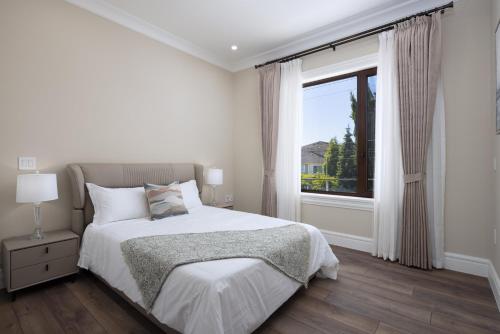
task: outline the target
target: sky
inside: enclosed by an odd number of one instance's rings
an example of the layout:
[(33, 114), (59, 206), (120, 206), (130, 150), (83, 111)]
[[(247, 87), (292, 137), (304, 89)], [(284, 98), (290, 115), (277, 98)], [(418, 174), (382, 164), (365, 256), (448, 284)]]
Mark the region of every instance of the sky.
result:
[[(357, 81), (356, 77), (352, 77), (320, 85), (304, 88), (303, 105), (303, 132), (302, 145), (306, 145), (314, 142), (321, 141), (329, 142), (335, 136), (341, 143), (348, 125), (351, 129), (351, 133), (354, 128), (354, 121), (349, 117), (351, 113), (350, 91), (356, 96), (357, 92)], [(376, 82), (375, 77), (370, 77), (368, 83), (372, 91), (375, 91)]]

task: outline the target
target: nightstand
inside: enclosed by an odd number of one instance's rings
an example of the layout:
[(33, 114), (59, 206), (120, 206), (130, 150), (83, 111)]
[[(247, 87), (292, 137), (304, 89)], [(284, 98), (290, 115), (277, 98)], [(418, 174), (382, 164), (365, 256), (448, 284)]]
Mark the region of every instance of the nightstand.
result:
[(57, 278), (77, 273), (78, 269), (77, 265), (79, 245), (79, 236), (69, 230), (58, 230), (60, 231), (45, 232), (45, 238), (41, 240), (31, 240), (29, 236), (17, 237), (3, 240), (2, 244), (3, 260), (3, 268), (4, 280), (7, 292), (12, 293), (12, 299), (16, 298), (14, 292), (21, 289)]
[(223, 208), (233, 210), (234, 208), (234, 206), (232, 202), (225, 202), (223, 203), (217, 203), (216, 207), (221, 208)]

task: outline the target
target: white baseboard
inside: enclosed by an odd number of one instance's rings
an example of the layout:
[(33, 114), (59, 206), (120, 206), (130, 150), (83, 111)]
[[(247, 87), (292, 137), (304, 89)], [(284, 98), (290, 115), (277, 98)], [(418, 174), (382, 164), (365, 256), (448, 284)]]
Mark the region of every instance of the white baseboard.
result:
[(490, 260), (489, 262), (489, 273), (488, 278), (497, 306), (497, 307), (500, 311), (500, 279), (494, 267), (492, 262)]
[[(483, 277), (488, 277), (490, 270), (490, 262), (488, 259), (470, 256), (456, 253), (447, 252), (445, 253), (444, 268), (451, 270)], [(371, 253), (373, 245), (373, 239), (364, 237), (325, 230), (320, 230), (329, 244)]]
[[(469, 274), (488, 278), (492, 290), (499, 310), (500, 310), (500, 279), (491, 261), (488, 259), (476, 257), (455, 253), (445, 252), (444, 267), (446, 269)], [(371, 253), (373, 245), (373, 239), (364, 237), (347, 234), (325, 230), (320, 230), (329, 244), (366, 252)]]
[(325, 230), (320, 230), (324, 236), (328, 243), (333, 245), (361, 251), (371, 253), (372, 249), (373, 239), (369, 238), (353, 235), (336, 232)]
[(466, 255), (448, 252), (445, 252), (445, 256), (444, 265), (445, 269), (456, 271), (483, 277), (488, 277), (490, 269), (490, 260), (484, 258), (474, 257)]

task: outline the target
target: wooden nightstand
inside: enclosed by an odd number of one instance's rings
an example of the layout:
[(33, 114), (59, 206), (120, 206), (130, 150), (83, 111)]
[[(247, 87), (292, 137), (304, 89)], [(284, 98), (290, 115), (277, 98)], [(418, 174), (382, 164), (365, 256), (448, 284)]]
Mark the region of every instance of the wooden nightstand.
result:
[(28, 236), (17, 237), (3, 240), (2, 244), (3, 260), (3, 268), (4, 280), (7, 292), (12, 293), (12, 298), (16, 298), (14, 292), (21, 289), (57, 278), (77, 273), (78, 269), (77, 265), (79, 245), (79, 236), (69, 230), (58, 230), (60, 231), (45, 232), (45, 238), (41, 240), (30, 240)]
[(222, 208), (233, 210), (234, 208), (234, 206), (232, 202), (226, 202), (222, 203), (218, 203), (215, 207)]

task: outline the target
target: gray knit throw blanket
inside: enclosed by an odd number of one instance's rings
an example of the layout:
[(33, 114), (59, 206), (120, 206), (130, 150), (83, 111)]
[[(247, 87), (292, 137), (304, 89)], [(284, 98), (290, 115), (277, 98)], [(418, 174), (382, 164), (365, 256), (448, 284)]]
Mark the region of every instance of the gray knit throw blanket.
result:
[(240, 231), (226, 231), (152, 236), (129, 239), (121, 243), (121, 250), (132, 275), (136, 281), (142, 296), (146, 311), (150, 312), (166, 278), (178, 266), (191, 263), (232, 258), (255, 258), (260, 259), (300, 283), (307, 285), (310, 247), (310, 236), (308, 232), (303, 226), (296, 224), (267, 229)]

